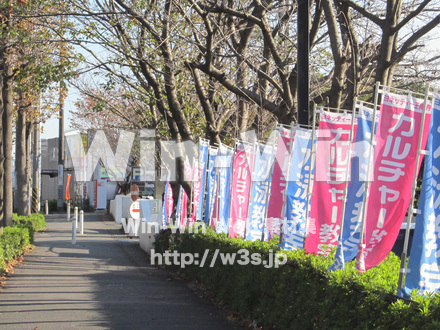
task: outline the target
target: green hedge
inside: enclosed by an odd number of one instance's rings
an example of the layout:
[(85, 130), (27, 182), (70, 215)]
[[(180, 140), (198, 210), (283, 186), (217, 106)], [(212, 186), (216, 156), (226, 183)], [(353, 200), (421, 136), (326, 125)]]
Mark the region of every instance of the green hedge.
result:
[(33, 229), (35, 231), (41, 231), (45, 228), (46, 224), (44, 215), (42, 214), (34, 213), (28, 216), (18, 216), (18, 215), (14, 213), (13, 216), (13, 224), (14, 226), (19, 224), (26, 225), (30, 225)]
[(39, 214), (33, 214), (29, 216), (18, 216), (14, 213), (13, 218), (13, 227), (5, 227), (3, 232), (0, 236), (0, 272), (4, 270), (7, 264), (23, 254), (26, 247), (33, 243), (34, 232), (43, 230), (45, 227), (45, 219), (43, 215)]
[(49, 200), (48, 202), (48, 206), (49, 210), (48, 210), (50, 213), (55, 212), (57, 212), (58, 208), (58, 200), (54, 199), (56, 200)]
[(2, 271), (7, 263), (11, 262), (22, 254), (25, 248), (31, 244), (31, 239), (29, 227), (25, 226), (18, 226), (14, 227), (5, 227), (3, 232), (0, 236), (0, 267)]
[(400, 263), (399, 259), (392, 253), (384, 262), (362, 274), (357, 273), (353, 262), (347, 264), (345, 271), (328, 272), (327, 268), (333, 261), (333, 257), (309, 255), (304, 250), (284, 251), (288, 258), (287, 263), (276, 268), (266, 268), (262, 265), (240, 265), (236, 262), (232, 265), (222, 265), (218, 256), (214, 267), (210, 267), (215, 248), (224, 253), (236, 253), (241, 249), (246, 249), (250, 254), (259, 253), (266, 261), (272, 252), (277, 250), (277, 242), (253, 242), (227, 238), (225, 234), (217, 234), (210, 230), (203, 234), (180, 234), (172, 235), (169, 229), (160, 232), (157, 237), (155, 247), (157, 253), (167, 250), (176, 250), (181, 253), (198, 253), (200, 263), (206, 249), (210, 251), (204, 266), (192, 265), (184, 268), (174, 265), (166, 266), (172, 270), (178, 270), (188, 278), (199, 282), (219, 299), (244, 316), (255, 321), (266, 329), (363, 329), (378, 328), (389, 329), (440, 328), (440, 297), (414, 297), (418, 303), (403, 301), (395, 296)]

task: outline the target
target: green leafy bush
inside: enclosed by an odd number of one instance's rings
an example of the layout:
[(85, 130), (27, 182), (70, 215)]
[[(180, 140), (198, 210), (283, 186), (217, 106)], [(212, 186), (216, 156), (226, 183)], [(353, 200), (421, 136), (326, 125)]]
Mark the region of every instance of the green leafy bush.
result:
[(45, 227), (45, 219), (43, 215), (39, 214), (32, 214), (29, 216), (18, 216), (17, 214), (13, 214), (13, 227), (5, 227), (3, 232), (0, 236), (0, 271), (4, 270), (8, 262), (11, 262), (18, 257), (23, 254), (24, 251), (29, 245), (33, 243), (34, 232), (43, 230)]
[[(0, 244), (0, 274), (3, 271), (6, 265), (6, 262), (4, 256), (4, 249), (2, 244)], [(0, 236), (1, 238), (1, 234)]]
[(15, 227), (5, 227), (2, 235), (0, 235), (0, 245), (2, 249), (2, 254), (0, 258), (3, 262), (3, 265), (6, 262), (10, 262), (21, 255), (25, 248), (31, 244), (31, 238), (29, 234), (29, 228), (22, 226), (17, 226)]
[(327, 271), (328, 266), (333, 263), (334, 255), (328, 257), (307, 254), (304, 250), (280, 251), (287, 255), (287, 263), (276, 268), (266, 268), (262, 265), (240, 265), (236, 262), (224, 266), (218, 257), (214, 266), (210, 267), (216, 248), (222, 253), (235, 253), (239, 260), (239, 249), (246, 249), (250, 254), (259, 253), (265, 261), (277, 250), (277, 241), (265, 242), (253, 242), (227, 238), (225, 234), (217, 234), (210, 229), (205, 233), (191, 234), (187, 233), (172, 235), (170, 229), (159, 232), (155, 245), (156, 252), (164, 252), (168, 250), (176, 250), (180, 253), (197, 253), (199, 263), (205, 251), (209, 251), (204, 266), (194, 264), (181, 268), (175, 265), (166, 266), (173, 270), (178, 270), (187, 277), (200, 283), (224, 303), (244, 316), (255, 321), (264, 328), (275, 329), (346, 329), (359, 328), (363, 329), (378, 328), (390, 329), (435, 328), (440, 324), (440, 298), (434, 297), (427, 302), (421, 297), (418, 302), (404, 301), (395, 296), (400, 264), (399, 258), (391, 253), (384, 262), (362, 274), (357, 273), (353, 262), (347, 264), (346, 269), (333, 272)]
[(58, 200), (54, 199), (55, 200), (48, 200), (48, 209), (49, 213), (56, 212), (57, 212), (58, 208)]
[(45, 228), (46, 224), (45, 222), (45, 218), (43, 214), (34, 213), (28, 216), (18, 216), (17, 214), (13, 214), (13, 224), (14, 226), (20, 224), (24, 225), (28, 225), (28, 224), (32, 227), (34, 231), (41, 231)]

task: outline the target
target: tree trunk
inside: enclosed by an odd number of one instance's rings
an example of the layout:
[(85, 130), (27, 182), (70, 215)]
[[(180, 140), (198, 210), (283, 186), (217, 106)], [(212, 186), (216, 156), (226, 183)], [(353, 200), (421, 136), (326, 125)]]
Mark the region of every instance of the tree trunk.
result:
[(2, 93), (3, 99), (3, 125), (4, 169), (4, 194), (3, 198), (4, 204), (4, 222), (5, 226), (12, 226), (13, 200), (12, 171), (12, 137), (13, 131), (12, 126), (13, 108), (12, 85), (12, 78), (11, 69), (8, 63), (6, 63), (4, 82)]
[(380, 83), (391, 87), (392, 77), (393, 71), (390, 71), (391, 61), (393, 53), (396, 49), (396, 45), (398, 33), (398, 30), (395, 29), (400, 20), (401, 10), (401, 0), (389, 0), (387, 4), (386, 17), (386, 22), (381, 26), (382, 30), (382, 37), (378, 63), (376, 71), (376, 82), (379, 81)]
[(210, 140), (211, 144), (215, 143), (220, 144), (219, 130), (215, 128), (217, 127), (214, 115), (214, 112), (210, 103), (209, 98), (205, 93), (202, 86), (203, 85), (200, 77), (199, 70), (194, 68), (188, 63), (186, 63), (188, 68), (189, 68), (191, 73), (194, 80), (194, 85), (206, 119), (206, 137)]
[[(2, 234), (5, 226), (4, 219), (4, 194), (3, 190), (4, 182), (4, 154), (3, 149), (4, 151), (3, 130), (3, 100), (1, 92), (0, 94), (0, 234)], [(0, 90), (4, 89), (3, 88), (3, 76), (1, 71), (0, 74)], [(0, 56), (0, 61), (4, 57)]]
[(26, 173), (27, 167), (27, 158), (26, 135), (26, 108), (21, 108), (18, 112), (17, 116), (16, 127), (16, 144), (15, 167), (16, 180), (17, 184), (16, 197), (17, 215), (29, 215), (29, 202), (28, 181)]
[(335, 10), (330, 0), (324, 0), (322, 4), (326, 18), (330, 39), (330, 44), (335, 64), (331, 87), (329, 94), (329, 107), (339, 109), (341, 104), (345, 81), (346, 73), (348, 68), (346, 54), (346, 42), (343, 38), (338, 29), (337, 22), (337, 18), (335, 14)]

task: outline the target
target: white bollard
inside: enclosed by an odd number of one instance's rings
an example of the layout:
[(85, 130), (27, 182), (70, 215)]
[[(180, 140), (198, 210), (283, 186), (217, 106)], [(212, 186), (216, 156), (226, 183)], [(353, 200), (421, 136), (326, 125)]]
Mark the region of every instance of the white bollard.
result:
[(48, 204), (48, 200), (45, 200), (45, 215), (48, 215), (49, 213)]
[(75, 245), (76, 243), (76, 238), (77, 224), (77, 220), (78, 219), (74, 218), (72, 220), (72, 245)]
[(75, 207), (74, 210), (74, 217), (75, 221), (78, 221), (79, 220), (78, 215), (78, 207)]
[(70, 221), (70, 202), (68, 202), (67, 205), (67, 221)]
[(80, 234), (83, 235), (84, 233), (84, 212), (82, 209), (80, 212)]

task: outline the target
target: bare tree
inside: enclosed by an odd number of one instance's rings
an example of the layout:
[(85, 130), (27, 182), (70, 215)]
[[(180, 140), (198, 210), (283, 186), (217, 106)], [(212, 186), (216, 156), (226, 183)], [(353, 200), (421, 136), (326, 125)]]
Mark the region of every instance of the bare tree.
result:
[(340, 0), (336, 2), (345, 4), (361, 15), (364, 20), (368, 20), (374, 23), (380, 30), (380, 47), (378, 47), (377, 62), (375, 70), (375, 80), (385, 85), (391, 86), (393, 83), (393, 77), (395, 72), (399, 65), (409, 53), (423, 46), (423, 38), (427, 36), (430, 32), (440, 24), (440, 11), (439, 2), (434, 0), (413, 1), (395, 0), (389, 0), (385, 2), (367, 2), (362, 6), (355, 1), (349, 0)]

